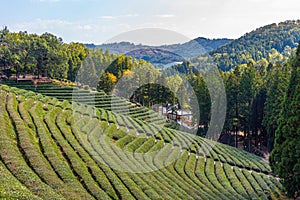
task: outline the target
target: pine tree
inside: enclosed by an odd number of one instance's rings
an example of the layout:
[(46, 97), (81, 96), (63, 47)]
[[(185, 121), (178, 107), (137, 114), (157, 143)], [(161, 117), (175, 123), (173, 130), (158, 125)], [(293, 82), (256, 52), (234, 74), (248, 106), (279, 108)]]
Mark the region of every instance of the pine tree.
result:
[(249, 63), (245, 69), (242, 75), (239, 87), (240, 92), (238, 98), (240, 111), (239, 114), (239, 121), (241, 125), (242, 130), (244, 133), (244, 146), (248, 148), (247, 149), (250, 153), (251, 151), (251, 138), (252, 112), (254, 97), (255, 97), (257, 88), (256, 87), (256, 79), (257, 79), (255, 70), (252, 63)]
[(299, 124), (300, 120), (300, 44), (297, 50), (296, 56), (292, 63), (292, 72), (290, 81), (281, 113), (279, 117), (280, 117), (278, 129), (276, 131), (275, 146), (271, 154), (270, 159), (270, 164), (274, 172), (281, 178), (286, 191), (289, 197), (300, 197), (300, 128)]
[(278, 127), (279, 119), (278, 117), (280, 114), (284, 100), (284, 97), (289, 83), (290, 75), (290, 66), (286, 63), (283, 67), (280, 63), (276, 63), (270, 70), (268, 73), (267, 82), (266, 80), (265, 84), (267, 98), (265, 103), (264, 114), (263, 124), (267, 132), (267, 148), (270, 153), (274, 146), (275, 132)]

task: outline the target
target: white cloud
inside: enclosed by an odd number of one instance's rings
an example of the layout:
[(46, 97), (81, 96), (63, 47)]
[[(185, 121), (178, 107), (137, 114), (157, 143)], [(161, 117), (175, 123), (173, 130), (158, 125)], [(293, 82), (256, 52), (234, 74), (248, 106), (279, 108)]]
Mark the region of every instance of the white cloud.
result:
[(140, 15), (138, 14), (127, 14), (122, 16), (126, 17), (138, 17)]
[(172, 18), (176, 16), (172, 14), (159, 14), (161, 15), (156, 15), (156, 17), (163, 18)]
[(72, 21), (57, 19), (34, 19), (36, 20), (17, 23), (9, 26), (10, 31), (14, 32), (25, 31), (29, 33), (33, 33), (42, 34), (48, 32), (63, 38), (65, 42), (75, 42), (92, 43), (99, 44), (104, 42), (111, 37), (117, 33), (125, 32), (130, 30), (133, 28), (127, 23), (120, 23), (117, 19), (115, 24), (109, 21), (106, 22), (94, 20)]
[(123, 18), (128, 17), (137, 17), (140, 15), (138, 14), (126, 14), (122, 15), (117, 15), (115, 16), (111, 15), (107, 15), (101, 16), (99, 18), (101, 19), (110, 20)]
[(24, 22), (18, 23), (12, 26), (12, 28), (17, 29), (22, 29), (35, 30), (39, 30), (52, 29), (59, 26), (60, 27), (70, 26), (74, 25), (74, 23), (69, 21), (57, 19), (43, 20), (45, 19), (36, 19), (36, 20), (29, 22)]
[(54, 34), (65, 39), (68, 39), (68, 41), (76, 40), (76, 38), (80, 38), (84, 32), (91, 31), (93, 30), (93, 26), (84, 22), (76, 21), (71, 21), (56, 19), (38, 19), (28, 22), (23, 22), (15, 24), (9, 27), (12, 31), (27, 31), (30, 33), (34, 33), (41, 34), (45, 32), (49, 32)]
[(115, 16), (111, 16), (107, 15), (105, 16), (100, 16), (101, 19), (112, 20), (112, 19), (116, 19), (119, 17)]
[(78, 25), (78, 27), (79, 29), (89, 31), (93, 29), (93, 26), (91, 25)]

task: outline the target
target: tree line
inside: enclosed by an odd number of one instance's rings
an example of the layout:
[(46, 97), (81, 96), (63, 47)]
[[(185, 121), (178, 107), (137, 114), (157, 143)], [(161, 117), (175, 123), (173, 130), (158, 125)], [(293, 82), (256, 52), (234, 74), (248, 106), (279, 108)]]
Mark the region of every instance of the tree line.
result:
[(87, 57), (88, 51), (85, 45), (80, 43), (72, 43), (68, 44), (64, 43), (62, 39), (50, 33), (45, 33), (41, 35), (34, 34), (30, 34), (26, 32), (11, 33), (6, 27), (0, 31), (0, 68), (8, 76), (15, 74), (17, 80), (20, 75), (32, 74), (37, 76), (38, 78), (42, 75), (50, 77), (74, 81), (84, 59)]
[(281, 61), (288, 56), (291, 51), (298, 46), (298, 42), (300, 39), (300, 20), (290, 20), (276, 24), (275, 23), (259, 28), (251, 32), (246, 34), (238, 39), (233, 41), (230, 43), (208, 53), (214, 60), (218, 67), (224, 71), (228, 71), (234, 68), (238, 65), (243, 64), (247, 64), (250, 59), (257, 61), (265, 58), (270, 61)]

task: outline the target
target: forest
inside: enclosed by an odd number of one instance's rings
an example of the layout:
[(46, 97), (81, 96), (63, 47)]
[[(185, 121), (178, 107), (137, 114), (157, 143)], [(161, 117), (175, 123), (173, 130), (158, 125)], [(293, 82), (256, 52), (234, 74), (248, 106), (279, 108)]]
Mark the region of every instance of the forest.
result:
[(84, 44), (74, 43), (67, 44), (63, 42), (62, 38), (59, 38), (54, 35), (49, 33), (45, 33), (41, 35), (33, 34), (28, 34), (27, 32), (11, 33), (6, 27), (0, 31), (0, 66), (1, 70), (5, 75), (10, 76), (13, 74), (17, 77), (28, 74), (34, 74), (40, 77), (41, 75), (74, 81), (78, 70), (80, 69), (82, 62), (86, 57), (89, 52)]
[(245, 35), (227, 45), (221, 47), (217, 49), (210, 52), (209, 53), (214, 59), (220, 69), (227, 71), (231, 69), (240, 64), (247, 64), (249, 60), (253, 60), (257, 61), (265, 58), (270, 61), (280, 61), (287, 58), (292, 49), (296, 48), (300, 39), (299, 28), (300, 20), (289, 20), (277, 24), (275, 23), (264, 26), (245, 34)]

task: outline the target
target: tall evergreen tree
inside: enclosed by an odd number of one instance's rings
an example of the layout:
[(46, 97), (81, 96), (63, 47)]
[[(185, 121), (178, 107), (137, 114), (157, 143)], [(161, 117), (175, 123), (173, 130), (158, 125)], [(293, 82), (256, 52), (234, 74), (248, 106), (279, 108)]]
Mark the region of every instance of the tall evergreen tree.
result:
[(290, 66), (287, 64), (282, 66), (280, 63), (276, 63), (269, 71), (265, 83), (265, 87), (267, 91), (266, 94), (267, 96), (265, 104), (263, 124), (267, 132), (266, 143), (268, 151), (271, 152), (274, 146), (275, 132), (278, 126), (279, 120), (278, 116), (279, 116), (281, 111), (284, 100), (284, 97), (288, 86), (290, 75)]
[(239, 100), (238, 102), (239, 96), (239, 87), (241, 79), (241, 75), (240, 68), (238, 65), (233, 71), (229, 72), (228, 73), (228, 77), (225, 82), (226, 87), (227, 107), (227, 112), (225, 124), (225, 129), (226, 129), (231, 132), (233, 131), (235, 134), (235, 147), (239, 146), (238, 145), (238, 137), (237, 133), (239, 128), (238, 126), (239, 110)]
[(251, 128), (253, 124), (252, 119), (252, 113), (254, 97), (255, 97), (257, 88), (256, 82), (257, 80), (255, 68), (254, 68), (252, 63), (249, 63), (247, 67), (243, 71), (240, 83), (239, 89), (240, 91), (238, 100), (240, 105), (239, 104), (240, 109), (239, 114), (239, 121), (241, 126), (244, 133), (244, 145), (250, 153), (251, 149)]
[(278, 128), (276, 132), (275, 147), (271, 154), (270, 159), (270, 164), (273, 170), (283, 181), (283, 185), (285, 188), (289, 197), (300, 197), (300, 128), (299, 124), (300, 120), (300, 46), (299, 44), (292, 66), (292, 72), (290, 81), (283, 106), (280, 116), (279, 124)]

